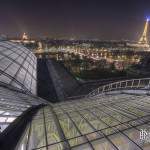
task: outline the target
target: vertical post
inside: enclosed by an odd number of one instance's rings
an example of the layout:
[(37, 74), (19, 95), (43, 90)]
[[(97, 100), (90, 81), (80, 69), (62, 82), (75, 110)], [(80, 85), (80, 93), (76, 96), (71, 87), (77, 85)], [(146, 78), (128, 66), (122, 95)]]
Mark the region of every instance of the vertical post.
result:
[(118, 86), (118, 81), (116, 84), (116, 90)]
[(133, 87), (134, 81), (135, 80), (132, 80), (131, 89)]
[(127, 85), (127, 81), (124, 82), (126, 82), (125, 87), (126, 89)]
[(119, 87), (121, 90), (121, 86), (122, 82), (120, 80), (120, 87)]
[(137, 88), (139, 88), (141, 79), (140, 78), (138, 84)]
[(98, 95), (99, 93), (99, 87), (98, 89)]
[(103, 86), (102, 93), (105, 91), (105, 86)]

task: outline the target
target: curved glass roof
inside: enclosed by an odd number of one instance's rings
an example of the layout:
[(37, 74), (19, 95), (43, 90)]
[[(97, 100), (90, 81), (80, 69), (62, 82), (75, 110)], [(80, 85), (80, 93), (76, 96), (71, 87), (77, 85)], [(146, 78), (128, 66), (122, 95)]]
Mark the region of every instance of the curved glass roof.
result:
[(115, 95), (108, 95), (93, 99), (87, 99), (77, 100), (66, 102), (56, 104), (52, 106), (48, 106), (41, 109), (39, 111), (27, 128), (17, 148), (18, 150), (23, 149), (30, 150), (34, 149), (41, 150), (99, 150), (150, 150), (150, 142), (140, 139), (140, 133), (142, 129), (149, 132), (150, 118), (150, 96), (143, 95), (117, 94)]
[(36, 70), (37, 62), (36, 58), (32, 52), (20, 44), (16, 44), (8, 41), (0, 41), (0, 80), (1, 84), (4, 84), (21, 89), (21, 90), (30, 92), (34, 94), (36, 94), (36, 78), (37, 80), (36, 74)]
[(47, 103), (46, 101), (38, 97), (37, 97), (30, 95), (25, 94), (17, 91), (11, 90), (7, 88), (3, 87), (0, 87), (0, 132), (3, 132), (4, 129), (19, 116), (26, 110), (32, 106), (35, 105), (44, 104), (42, 103)]

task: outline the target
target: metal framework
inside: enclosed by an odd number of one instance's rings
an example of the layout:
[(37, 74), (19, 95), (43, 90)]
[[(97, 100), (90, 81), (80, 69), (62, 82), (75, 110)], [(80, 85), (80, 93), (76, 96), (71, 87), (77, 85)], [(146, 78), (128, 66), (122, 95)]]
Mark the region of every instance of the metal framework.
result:
[(146, 46), (146, 47), (150, 47), (149, 46), (147, 35), (149, 23), (149, 19), (147, 19), (146, 22), (143, 33), (141, 37), (142, 38), (140, 38), (138, 43)]
[(119, 91), (119, 92), (123, 90), (144, 90), (148, 92), (146, 93), (149, 93), (150, 85), (150, 78), (145, 78), (141, 79), (137, 79), (127, 80), (116, 82), (111, 83), (103, 86), (101, 86), (98, 88), (89, 93), (86, 97), (91, 97), (98, 96), (102, 94), (108, 93), (114, 91)]
[(27, 92), (30, 93), (36, 94), (36, 68), (37, 62), (36, 58), (29, 49), (26, 48), (21, 45), (17, 44), (7, 41), (0, 41), (0, 82), (6, 84), (10, 86), (15, 87), (22, 90)]
[(39, 109), (38, 111), (28, 123), (20, 139), (17, 143), (16, 150), (33, 150), (37, 149), (42, 150), (65, 150), (63, 149), (72, 150), (86, 149), (91, 150), (108, 150), (112, 149), (116, 150), (123, 149), (123, 150), (130, 149), (142, 150), (149, 149), (150, 145), (148, 141), (140, 140), (140, 133), (141, 129), (149, 129), (150, 121), (150, 96), (144, 94), (140, 95), (125, 94), (119, 93), (115, 94), (111, 93), (110, 95), (103, 93), (109, 93), (113, 91), (120, 91), (121, 89), (128, 90), (132, 89), (149, 90), (149, 79), (148, 78), (144, 79), (137, 79), (118, 82), (111, 84), (112, 89), (108, 89), (109, 85), (103, 86), (103, 91), (97, 94), (100, 96), (93, 96), (81, 99), (63, 102), (55, 104), (49, 104), (45, 101), (36, 97), (15, 91), (13, 91), (3, 87), (0, 87), (0, 92), (1, 97), (0, 106), (1, 113), (0, 114), (6, 121), (0, 120), (1, 126), (11, 123), (7, 120), (13, 117), (14, 119), (29, 108), (34, 105), (38, 105), (44, 103), (48, 105)]
[[(140, 139), (140, 133), (141, 129), (145, 130), (149, 130), (150, 120), (150, 98), (149, 94), (150, 82), (150, 78), (128, 80), (112, 83), (98, 88), (85, 97), (80, 99), (66, 101), (55, 104), (51, 104), (44, 100), (29, 93), (34, 93), (36, 85), (31, 83), (36, 83), (35, 73), (36, 69), (34, 55), (27, 50), (15, 44), (5, 41), (0, 42), (0, 120), (1, 133), (0, 136), (0, 149), (7, 150), (11, 149), (20, 150), (150, 150), (150, 143), (144, 139)], [(12, 148), (7, 144), (7, 140), (11, 142)], [(126, 91), (132, 91), (137, 91), (133, 94)], [(7, 126), (12, 122), (13, 122), (9, 127)], [(9, 84), (11, 88), (7, 88)], [(33, 110), (36, 105), (37, 107)], [(46, 104), (47, 106), (41, 104)], [(15, 141), (10, 141), (12, 139)], [(1, 83), (4, 83), (6, 86)]]
[(42, 150), (80, 150), (78, 149), (87, 150), (117, 150), (121, 149), (126, 150), (130, 150), (134, 149), (139, 150), (145, 150), (150, 148), (150, 143), (140, 140), (140, 133), (141, 129), (148, 129), (150, 122), (150, 97), (145, 95), (140, 95), (118, 94), (116, 95), (104, 95), (97, 99), (75, 100), (67, 102), (59, 103), (52, 106), (47, 106), (39, 110), (33, 119), (29, 124), (26, 129), (16, 149), (21, 150), (19, 149), (33, 150), (37, 149)]
[(2, 87), (1, 85), (0, 90), (0, 132), (3, 132), (8, 126), (11, 122), (12, 122), (25, 111), (29, 108), (35, 105), (43, 104), (47, 104), (48, 102), (38, 97), (32, 95), (26, 94), (28, 93), (23, 93), (19, 91), (13, 90), (11, 88), (11, 90), (5, 87)]
[[(44, 107), (43, 103), (42, 105), (34, 106), (31, 107), (22, 113), (21, 116), (17, 117), (14, 122), (11, 123), (5, 131), (0, 134), (0, 149), (5, 150), (13, 150), (15, 149), (18, 142), (19, 141), (22, 134), (26, 128), (27, 125), (29, 121), (31, 121), (33, 117), (40, 108)], [(9, 145), (8, 143), (9, 141)]]

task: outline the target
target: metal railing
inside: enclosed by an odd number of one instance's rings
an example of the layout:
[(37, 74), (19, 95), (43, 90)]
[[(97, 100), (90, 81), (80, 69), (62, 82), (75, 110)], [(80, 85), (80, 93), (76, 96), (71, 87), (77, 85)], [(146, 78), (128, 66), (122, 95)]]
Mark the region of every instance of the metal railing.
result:
[(144, 78), (140, 79), (135, 79), (120, 81), (104, 85), (105, 86), (101, 86), (98, 88), (89, 93), (86, 97), (92, 97), (105, 93), (113, 91), (126, 90), (137, 89), (141, 90), (139, 89), (143, 90), (141, 89), (145, 90), (149, 90), (150, 88), (150, 78)]

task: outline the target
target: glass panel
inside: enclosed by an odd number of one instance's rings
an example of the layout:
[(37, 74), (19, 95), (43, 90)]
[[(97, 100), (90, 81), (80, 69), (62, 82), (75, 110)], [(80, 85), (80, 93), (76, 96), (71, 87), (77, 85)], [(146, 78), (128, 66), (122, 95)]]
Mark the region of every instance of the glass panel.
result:
[(82, 136), (80, 137), (74, 138), (70, 140), (69, 139), (69, 143), (71, 147), (77, 145), (79, 145), (83, 143), (88, 142), (86, 141), (84, 136)]
[(95, 150), (116, 150), (112, 147), (112, 143), (111, 145), (110, 142), (106, 139), (102, 138), (104, 139), (97, 140), (93, 142), (92, 143), (93, 146)]
[(44, 122), (43, 117), (43, 113), (41, 109), (35, 117), (33, 121), (32, 120), (31, 131), (29, 142), (29, 149), (37, 148), (42, 146), (46, 145), (45, 136)]
[(109, 138), (113, 143), (119, 150), (140, 150), (140, 148), (131, 141), (128, 139), (126, 139), (128, 138), (120, 134), (116, 134), (114, 135), (109, 137)]
[(67, 116), (68, 115), (61, 115), (61, 117), (59, 117), (59, 121), (61, 125), (61, 129), (62, 128), (64, 133), (66, 137), (66, 138), (70, 138), (75, 137), (80, 135), (76, 128), (71, 121)]
[(44, 108), (44, 112), (45, 116), (46, 126), (47, 136), (48, 144), (51, 144), (59, 142), (61, 140), (59, 136), (58, 130), (53, 119), (53, 117), (50, 111), (50, 108), (46, 108), (48, 107)]
[(92, 150), (92, 149), (89, 144), (85, 144), (78, 146), (74, 148), (71, 149), (73, 150)]
[(63, 145), (66, 143), (59, 143), (52, 145), (48, 146), (48, 150), (64, 150)]

